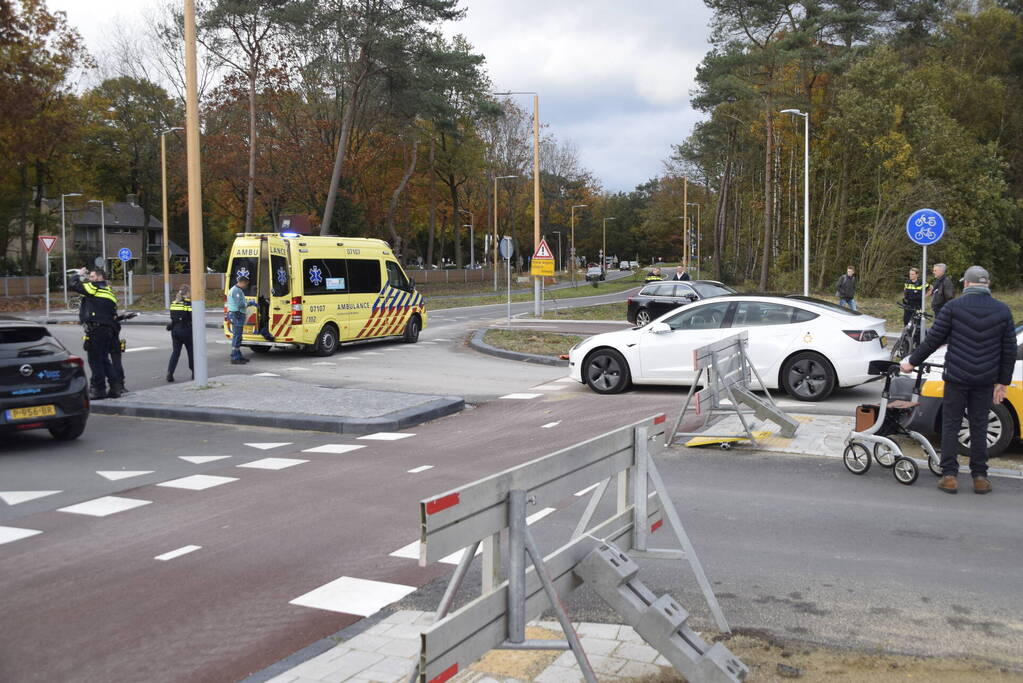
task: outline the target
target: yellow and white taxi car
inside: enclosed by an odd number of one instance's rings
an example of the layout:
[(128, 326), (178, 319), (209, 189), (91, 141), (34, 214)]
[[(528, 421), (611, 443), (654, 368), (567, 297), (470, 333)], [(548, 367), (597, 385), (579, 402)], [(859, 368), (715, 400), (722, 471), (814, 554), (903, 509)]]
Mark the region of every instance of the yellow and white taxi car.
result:
[[(1015, 330), (1017, 342), (1017, 354), (1011, 383), (1008, 387), (1006, 399), (999, 405), (993, 405), (988, 415), (987, 440), (989, 456), (999, 455), (1010, 445), (1014, 438), (1023, 438), (1021, 427), (1023, 415), (1023, 325), (1019, 325)], [(924, 433), (941, 433), (941, 407), (945, 383), (941, 380), (941, 369), (934, 369), (927, 377), (921, 391), (920, 404), (913, 419), (913, 428)], [(970, 438), (967, 420), (964, 418), (959, 434), (960, 453), (968, 454)], [(929, 360), (939, 364), (943, 362), (945, 349), (943, 347), (931, 356)]]
[[(238, 234), (231, 248), (225, 294), (241, 275), (249, 279), (248, 298), (253, 307), (249, 309), (243, 333), (243, 345), (261, 353), (276, 347), (309, 350), (323, 356), (332, 355), (342, 342), (380, 338), (399, 338), (408, 343), (415, 343), (427, 321), (424, 299), (407, 276), (387, 243), (381, 240), (331, 236), (307, 236), (294, 233)], [(225, 304), (225, 335), (231, 336)]]

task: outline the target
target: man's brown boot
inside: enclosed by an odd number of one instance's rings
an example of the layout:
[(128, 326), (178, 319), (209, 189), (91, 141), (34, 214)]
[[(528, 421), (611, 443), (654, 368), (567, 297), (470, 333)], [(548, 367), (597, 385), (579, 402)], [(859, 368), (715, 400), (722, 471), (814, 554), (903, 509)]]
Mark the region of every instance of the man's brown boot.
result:
[(938, 488), (942, 491), (951, 494), (956, 494), (958, 488), (956, 475), (949, 474), (941, 477), (938, 483)]
[(975, 476), (973, 478), (974, 490), (975, 494), (986, 494), (992, 492), (992, 487), (986, 476)]

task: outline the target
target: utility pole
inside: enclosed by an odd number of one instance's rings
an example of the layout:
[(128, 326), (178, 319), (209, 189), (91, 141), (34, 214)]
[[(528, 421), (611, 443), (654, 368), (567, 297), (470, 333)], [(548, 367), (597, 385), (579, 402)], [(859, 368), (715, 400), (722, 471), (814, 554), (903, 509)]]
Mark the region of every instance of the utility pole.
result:
[(189, 232), (190, 283), (192, 295), (193, 345), (194, 355), (194, 380), (197, 386), (207, 386), (208, 380), (205, 316), (205, 264), (202, 221), (202, 212), (199, 117), (198, 109), (195, 0), (184, 0), (185, 65), (186, 69), (186, 144)]

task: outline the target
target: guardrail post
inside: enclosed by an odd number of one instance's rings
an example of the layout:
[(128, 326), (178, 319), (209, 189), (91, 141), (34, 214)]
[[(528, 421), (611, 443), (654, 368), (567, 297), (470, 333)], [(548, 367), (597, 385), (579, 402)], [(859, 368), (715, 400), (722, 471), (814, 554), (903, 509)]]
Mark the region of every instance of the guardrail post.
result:
[(526, 495), (524, 490), (512, 490), (508, 495), (509, 560), (508, 595), (508, 640), (512, 643), (522, 643), (525, 638), (525, 538), (526, 526), (525, 515)]

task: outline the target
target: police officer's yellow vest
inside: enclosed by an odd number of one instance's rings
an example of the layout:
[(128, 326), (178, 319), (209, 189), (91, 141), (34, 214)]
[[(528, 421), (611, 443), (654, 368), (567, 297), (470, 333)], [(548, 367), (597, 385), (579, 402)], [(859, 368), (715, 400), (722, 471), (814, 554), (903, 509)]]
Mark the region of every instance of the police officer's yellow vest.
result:
[(105, 287), (98, 287), (94, 284), (90, 282), (82, 283), (83, 288), (88, 295), (101, 299), (106, 299), (112, 302), (116, 308), (117, 303), (117, 299), (113, 291), (109, 286)]
[(180, 301), (176, 300), (171, 303), (169, 311), (191, 312), (192, 310), (191, 304), (190, 300), (186, 300)]

